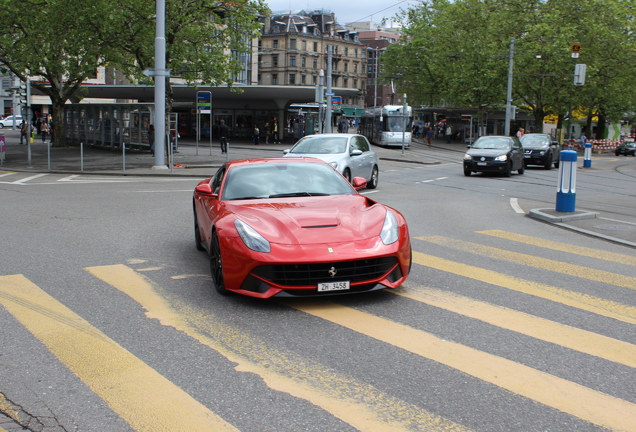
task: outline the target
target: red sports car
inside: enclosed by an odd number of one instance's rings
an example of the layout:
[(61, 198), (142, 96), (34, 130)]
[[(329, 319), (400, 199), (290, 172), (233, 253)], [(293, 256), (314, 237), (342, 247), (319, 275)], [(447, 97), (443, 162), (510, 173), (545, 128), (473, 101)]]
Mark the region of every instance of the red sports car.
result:
[(363, 178), (353, 178), (353, 186), (327, 163), (311, 158), (269, 158), (230, 161), (223, 165), (214, 176), (199, 183), (193, 195), (195, 243), (198, 249), (209, 252), (212, 277), (216, 289), (220, 294), (237, 293), (260, 298), (309, 296), (370, 291), (401, 286), (409, 274), (411, 262), (411, 248), (408, 228), (404, 217), (397, 211), (374, 201), (355, 191), (367, 184)]

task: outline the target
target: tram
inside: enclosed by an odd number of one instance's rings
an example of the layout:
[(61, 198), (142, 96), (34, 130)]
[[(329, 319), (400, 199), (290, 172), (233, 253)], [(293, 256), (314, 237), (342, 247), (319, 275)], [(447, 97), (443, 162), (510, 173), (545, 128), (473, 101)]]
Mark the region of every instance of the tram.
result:
[(360, 134), (364, 135), (371, 143), (383, 146), (402, 146), (403, 142), (405, 146), (410, 146), (412, 133), (412, 123), (413, 119), (411, 106), (407, 106), (407, 112), (405, 117), (404, 112), (404, 107), (401, 105), (386, 105), (380, 107), (370, 108), (366, 109), (361, 119), (359, 128)]

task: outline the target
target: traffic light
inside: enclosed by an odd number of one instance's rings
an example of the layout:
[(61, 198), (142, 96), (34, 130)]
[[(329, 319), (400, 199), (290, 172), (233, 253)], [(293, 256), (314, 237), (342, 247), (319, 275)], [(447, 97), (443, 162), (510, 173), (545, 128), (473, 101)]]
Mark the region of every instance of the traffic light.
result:
[(518, 110), (520, 109), (516, 106), (511, 106), (510, 109), (510, 114), (511, 120), (516, 120), (518, 115)]
[(19, 104), (23, 106), (26, 106), (28, 101), (27, 98), (27, 84), (25, 83), (21, 83), (19, 87)]

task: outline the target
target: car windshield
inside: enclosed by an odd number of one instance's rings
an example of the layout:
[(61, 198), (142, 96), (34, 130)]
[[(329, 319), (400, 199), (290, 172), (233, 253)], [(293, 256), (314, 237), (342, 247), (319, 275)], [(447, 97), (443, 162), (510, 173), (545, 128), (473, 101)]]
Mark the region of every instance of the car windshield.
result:
[(329, 165), (320, 163), (298, 162), (294, 163), (267, 163), (239, 166), (230, 169), (226, 178), (222, 198), (224, 200), (253, 199), (278, 198), (306, 196), (319, 196), (352, 194), (356, 192), (350, 184)]
[(302, 139), (291, 149), (290, 153), (301, 154), (330, 154), (345, 153), (347, 146), (348, 137), (332, 137), (310, 136)]
[(480, 149), (508, 149), (510, 146), (510, 139), (503, 137), (482, 137), (475, 141), (471, 148)]
[(521, 142), (524, 147), (540, 147), (549, 146), (550, 140), (548, 137), (540, 135), (525, 135), (521, 138)]

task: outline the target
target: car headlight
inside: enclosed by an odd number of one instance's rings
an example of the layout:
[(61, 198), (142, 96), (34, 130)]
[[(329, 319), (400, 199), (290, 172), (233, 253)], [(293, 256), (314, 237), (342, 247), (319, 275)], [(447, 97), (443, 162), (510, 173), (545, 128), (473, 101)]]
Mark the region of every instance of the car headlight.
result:
[(543, 151), (543, 150), (539, 152), (539, 155), (542, 156), (547, 152), (545, 151)]
[(505, 153), (504, 155), (501, 155), (494, 158), (495, 161), (505, 161), (509, 158), (508, 157)]
[(472, 160), (472, 156), (467, 153), (464, 156), (464, 160)]
[(234, 224), (242, 240), (248, 248), (255, 251), (269, 253), (271, 249), (270, 248), (270, 243), (256, 231), (251, 227), (242, 221), (237, 219)]
[(380, 235), (383, 243), (387, 245), (391, 244), (397, 241), (399, 236), (399, 229), (397, 221), (393, 213), (387, 210), (387, 211), (381, 233)]

